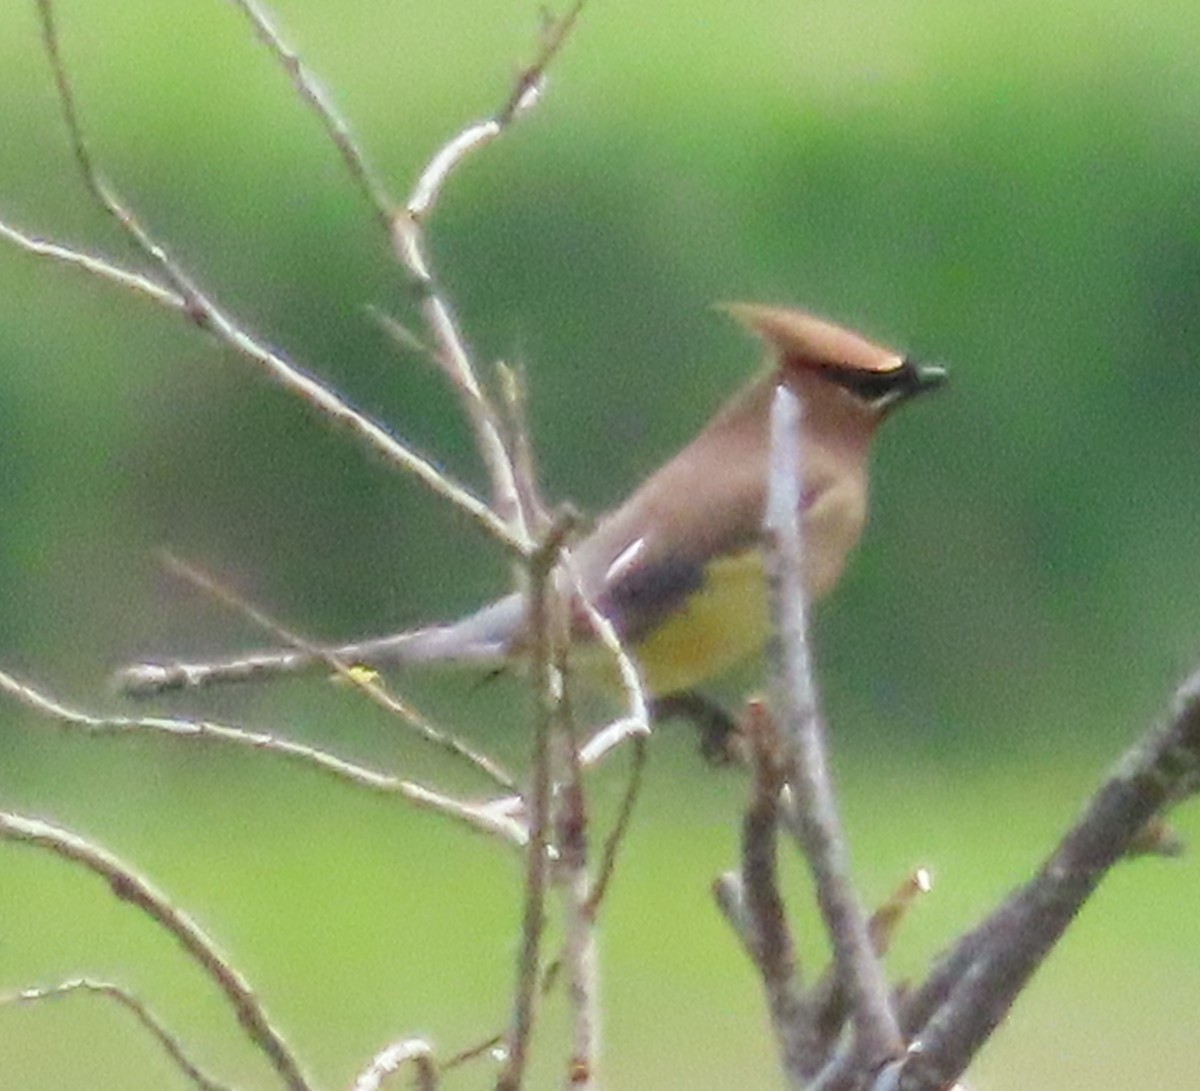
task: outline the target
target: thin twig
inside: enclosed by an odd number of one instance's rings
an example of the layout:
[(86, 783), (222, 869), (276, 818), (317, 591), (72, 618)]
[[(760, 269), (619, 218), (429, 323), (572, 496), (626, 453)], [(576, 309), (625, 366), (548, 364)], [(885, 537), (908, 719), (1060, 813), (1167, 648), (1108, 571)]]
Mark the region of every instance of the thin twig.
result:
[[(301, 370), (284, 356), (253, 337), (206, 295), (167, 251), (146, 229), (99, 174), (90, 155), (78, 117), (77, 106), (62, 57), (52, 0), (38, 0), (43, 37), (77, 164), (86, 185), (103, 209), (114, 219), (138, 249), (154, 262), (176, 294), (129, 283), (131, 274), (100, 260), (58, 246), (53, 252), (40, 243), (40, 249), (24, 247), (43, 256), (55, 257), (128, 288), (133, 287), (146, 297), (177, 311), (180, 307), (189, 320), (264, 370), (269, 376), (335, 424), (342, 425), (393, 464), (414, 475), (437, 494), (457, 506), (518, 555), (527, 551), (528, 541), (512, 534), (507, 523), (471, 492), (327, 387)], [(5, 236), (24, 245), (19, 234), (9, 228)]]
[(569, 869), (564, 879), (564, 897), (565, 905), (563, 964), (566, 968), (566, 988), (571, 1020), (571, 1051), (564, 1085), (571, 1091), (590, 1091), (599, 1086), (599, 1048), (601, 1037), (601, 1011), (599, 989), (600, 968), (595, 921), (588, 911), (591, 890), (586, 865)]
[[(825, 1064), (838, 1040), (850, 1011), (847, 994), (834, 963), (809, 990), (806, 1000), (811, 1014), (816, 1053)], [(900, 926), (918, 899), (932, 889), (932, 880), (926, 868), (916, 868), (871, 915), (868, 926), (873, 948), (880, 957), (886, 954)]]
[(97, 257), (52, 241), (41, 239), (0, 221), (0, 236), (33, 256), (48, 258), (60, 263), (73, 266), (146, 297), (157, 304), (184, 314), (187, 310), (186, 300), (182, 296), (141, 273), (123, 268), (103, 258)]
[(574, 523), (569, 512), (561, 515), (529, 561), (528, 621), (531, 638), (531, 672), (535, 705), (531, 782), (527, 798), (529, 840), (526, 852), (525, 893), (512, 1022), (506, 1042), (507, 1059), (496, 1085), (497, 1091), (518, 1091), (524, 1078), (535, 1014), (548, 881), (548, 835), (553, 779), (551, 738), (562, 694), (562, 677), (556, 668), (553, 573), (563, 544)]
[(438, 1084), (438, 1067), (434, 1061), (431, 1047), (425, 1039), (409, 1038), (388, 1045), (373, 1057), (366, 1068), (358, 1075), (353, 1085), (353, 1091), (380, 1091), (387, 1079), (410, 1064), (415, 1070), (415, 1085), (418, 1091), (436, 1091)]
[(0, 670), (0, 689), (46, 718), (94, 734), (135, 734), (145, 732), (190, 741), (211, 740), (281, 757), (332, 776), (354, 786), (387, 795), (398, 795), (414, 805), (459, 820), (474, 830), (496, 836), (516, 847), (523, 847), (528, 839), (525, 824), (510, 814), (507, 799), (483, 804), (466, 803), (441, 794), (420, 784), (362, 766), (315, 747), (263, 733), (200, 720), (154, 717), (98, 716), (65, 705), (5, 672)]
[(534, 533), (544, 534), (551, 520), (550, 507), (541, 493), (528, 414), (527, 394), (523, 369), (498, 361), (495, 367), (504, 415), (501, 431), (507, 438), (515, 485), (519, 495), (520, 503)]
[(740, 871), (727, 871), (718, 876), (711, 885), (711, 892), (716, 906), (740, 942), (747, 957), (753, 962), (755, 958), (755, 943), (746, 908), (744, 885)]
[(171, 934), (190, 958), (221, 991), (251, 1042), (265, 1055), (290, 1091), (312, 1091), (312, 1086), (281, 1034), (271, 1023), (257, 996), (229, 959), (186, 913), (172, 905), (165, 895), (127, 865), (105, 850), (72, 833), (40, 820), (0, 811), (0, 838), (42, 849), (83, 867), (105, 880), (117, 898), (135, 906)]
[(627, 714), (612, 722), (593, 735), (579, 751), (579, 762), (585, 770), (599, 763), (608, 753), (627, 739), (632, 738), (640, 744), (651, 735), (651, 705), (641, 670), (611, 621), (593, 602), (567, 552), (564, 556), (562, 567), (570, 579), (576, 601), (593, 633), (617, 667), (618, 675), (627, 704)]
[(440, 730), (412, 706), (330, 649), (314, 643), (286, 627), (209, 574), (168, 552), (163, 552), (164, 562), (169, 570), (251, 621), (283, 642), (326, 664), (338, 678), (364, 695), (377, 706), (397, 717), (414, 729), (421, 737), (455, 756), (464, 760), (507, 792), (517, 792), (517, 785), (511, 774), (492, 758), (474, 749), (459, 739)]
[(794, 948), (778, 883), (776, 859), (779, 801), (784, 776), (778, 735), (767, 708), (760, 700), (747, 703), (742, 729), (750, 745), (752, 792), (743, 823), (742, 850), (742, 877), (746, 908), (752, 927), (755, 944), (755, 960), (769, 988), (793, 982), (796, 974)]
[(434, 341), (436, 358), (460, 395), (472, 425), (483, 460), (492, 480), (493, 504), (514, 539), (527, 547), (532, 540), (515, 482), (515, 477), (496, 411), (477, 380), (470, 362), (470, 356), (449, 304), (436, 290), (421, 249), (420, 230), (417, 220), (402, 212), (395, 219), (398, 252), (414, 276), (424, 275), (427, 290), (422, 302), (422, 309)]
[(31, 988), (0, 997), (0, 1004), (28, 1004), (58, 999), (78, 993), (94, 994), (109, 999), (131, 1014), (137, 1021), (159, 1044), (174, 1064), (188, 1080), (203, 1091), (231, 1091), (230, 1086), (207, 1075), (188, 1057), (179, 1038), (162, 1023), (135, 994), (123, 987), (112, 983), (81, 977), (62, 982), (54, 986), (42, 988)]
[(455, 1054), (439, 1065), (440, 1072), (446, 1072), (478, 1059), (486, 1054), (491, 1055), (492, 1059), (502, 1059), (505, 1052), (504, 1047), (505, 1037), (504, 1033), (498, 1033), (481, 1042), (466, 1048)]
[(369, 165), (349, 126), (295, 49), (285, 41), (265, 8), (254, 0), (231, 0), (235, 7), (241, 10), (250, 21), (258, 38), (275, 57), (284, 69), (301, 98), (313, 109), (342, 158), (349, 173), (371, 204), (385, 232), (389, 232), (395, 205), (384, 184)]
[(586, 0), (576, 0), (561, 17), (547, 19), (544, 25), (540, 49), (534, 59), (520, 74), (507, 101), (496, 117), (502, 125), (508, 123), (523, 109), (530, 94), (539, 94), (544, 84), (546, 72), (552, 62), (561, 51), (572, 33), (586, 4)]
[(605, 842), (587, 906), (588, 913), (594, 920), (606, 894), (615, 870), (616, 859), (630, 827), (635, 805), (640, 794), (648, 750), (646, 736), (634, 734), (632, 743), (633, 749), (629, 777), (616, 820)]
[(800, 403), (793, 392), (781, 384), (776, 390), (771, 415), (771, 440), (765, 534), (765, 553), (773, 621), (777, 708), (792, 803), (784, 812), (788, 825), (802, 846), (815, 883), (817, 898), (852, 1009), (856, 1054), (867, 1070), (873, 1070), (903, 1053), (903, 1045), (882, 968), (871, 946), (865, 913), (850, 879), (848, 854), (832, 788), (808, 647), (801, 530), (802, 489)]
[(449, 300), (439, 291), (425, 247), (422, 228), (432, 213), (448, 179), (469, 156), (502, 135), (514, 121), (537, 103), (547, 67), (564, 45), (580, 14), (584, 0), (578, 0), (563, 18), (552, 21), (535, 61), (521, 73), (502, 109), (493, 117), (466, 127), (435, 153), (419, 176), (403, 210), (393, 216), (392, 231), (396, 254), (422, 292), (421, 308), (434, 343), (437, 360), (460, 395), (473, 426), (482, 459), (492, 481), (492, 504), (516, 540), (529, 546), (535, 531), (535, 520), (525, 511), (510, 451), (497, 410), (479, 382)]
[(370, 303), (365, 309), (367, 314), (399, 349), (422, 357), (437, 364), (436, 352), (416, 333), (393, 315)]
[[(652, 733), (650, 703), (641, 670), (611, 621), (593, 602), (572, 563), (568, 552), (563, 561), (563, 567), (569, 574), (578, 603), (594, 635), (617, 666), (618, 675), (627, 704), (627, 712), (622, 721), (629, 733), (648, 737)], [(584, 758), (585, 767), (595, 759)]]

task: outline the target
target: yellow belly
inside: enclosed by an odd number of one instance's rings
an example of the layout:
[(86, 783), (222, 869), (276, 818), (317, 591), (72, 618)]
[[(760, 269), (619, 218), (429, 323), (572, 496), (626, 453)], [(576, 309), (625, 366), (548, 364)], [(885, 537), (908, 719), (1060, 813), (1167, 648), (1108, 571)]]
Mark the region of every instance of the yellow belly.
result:
[(761, 650), (769, 633), (761, 553), (756, 548), (710, 564), (703, 587), (688, 597), (685, 605), (631, 649), (643, 669), (648, 691), (660, 696), (691, 688)]

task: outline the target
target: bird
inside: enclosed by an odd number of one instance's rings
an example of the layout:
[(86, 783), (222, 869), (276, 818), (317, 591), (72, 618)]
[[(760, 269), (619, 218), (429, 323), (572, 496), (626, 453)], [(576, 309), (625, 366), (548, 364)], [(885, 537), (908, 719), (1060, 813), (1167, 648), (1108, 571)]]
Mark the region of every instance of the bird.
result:
[[(867, 519), (870, 445), (879, 424), (898, 406), (944, 384), (945, 368), (917, 361), (832, 322), (796, 308), (732, 302), (722, 308), (762, 342), (766, 350), (765, 366), (710, 419), (699, 433), (570, 548), (572, 579), (561, 586), (570, 601), (572, 643), (595, 648), (598, 642), (582, 608), (583, 595), (608, 619), (641, 668), (645, 690), (656, 701), (694, 692), (697, 686), (763, 649), (770, 633), (761, 545), (767, 481), (770, 405), (779, 384), (794, 390), (804, 407), (801, 465), (805, 590), (811, 603), (832, 591), (863, 531)], [(126, 668), (117, 675), (117, 688), (135, 698), (325, 668), (329, 661), (375, 669), (453, 663), (495, 673), (529, 658), (526, 597), (515, 591), (458, 620), (337, 646), (269, 650), (204, 662), (143, 663)]]

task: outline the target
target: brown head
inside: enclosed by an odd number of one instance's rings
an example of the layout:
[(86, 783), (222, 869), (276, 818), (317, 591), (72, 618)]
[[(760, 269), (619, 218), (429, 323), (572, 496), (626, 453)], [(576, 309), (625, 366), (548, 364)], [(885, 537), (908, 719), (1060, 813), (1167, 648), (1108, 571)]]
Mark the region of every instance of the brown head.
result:
[(764, 341), (775, 357), (778, 379), (793, 386), (817, 419), (858, 431), (864, 428), (869, 433), (882, 417), (895, 406), (919, 394), (941, 386), (947, 376), (943, 367), (921, 364), (841, 326), (791, 308), (734, 302), (723, 308)]

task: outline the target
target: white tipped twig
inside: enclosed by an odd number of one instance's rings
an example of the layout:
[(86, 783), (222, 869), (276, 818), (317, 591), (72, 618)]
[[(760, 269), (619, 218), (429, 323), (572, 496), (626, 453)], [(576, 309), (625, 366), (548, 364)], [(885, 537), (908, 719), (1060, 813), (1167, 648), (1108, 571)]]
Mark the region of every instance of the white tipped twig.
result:
[(133, 992), (117, 984), (81, 977), (65, 981), (57, 985), (43, 988), (31, 988), (0, 997), (0, 1004), (30, 1004), (61, 999), (75, 994), (89, 994), (108, 999), (130, 1014), (158, 1043), (183, 1076), (202, 1091), (233, 1091), (229, 1086), (207, 1075), (188, 1057), (180, 1039), (164, 1025)]
[[(821, 1065), (833, 1054), (849, 1013), (847, 993), (837, 972), (836, 964), (831, 964), (809, 991), (806, 998), (813, 1030), (813, 1053)], [(918, 868), (909, 874), (871, 915), (868, 928), (874, 950), (881, 956), (888, 951), (898, 930), (918, 900), (932, 889), (932, 880), (927, 868)]]
[(175, 907), (163, 893), (114, 855), (79, 836), (43, 821), (7, 812), (0, 812), (0, 839), (34, 847), (81, 866), (106, 881), (117, 898), (137, 908), (177, 940), (182, 949), (224, 995), (249, 1039), (267, 1058), (289, 1091), (312, 1091), (312, 1085), (279, 1031), (273, 1026), (256, 994), (220, 948), (186, 913)]
[[(648, 737), (651, 732), (650, 704), (641, 670), (622, 640), (611, 620), (603, 614), (591, 599), (578, 575), (574, 570), (569, 555), (564, 560), (564, 565), (571, 578), (575, 594), (594, 635), (616, 665), (622, 689), (627, 702), (627, 714), (621, 722), (624, 734)], [(585, 748), (585, 754), (580, 757), (586, 768), (600, 757), (591, 740)]]
[(613, 660), (627, 705), (626, 714), (597, 731), (579, 750), (578, 759), (582, 768), (587, 769), (599, 763), (608, 753), (628, 739), (643, 740), (651, 734), (650, 704), (640, 668), (624, 644), (614, 625), (592, 601), (572, 563), (568, 552), (564, 557), (562, 565), (570, 580), (574, 596), (593, 634), (604, 650)]

